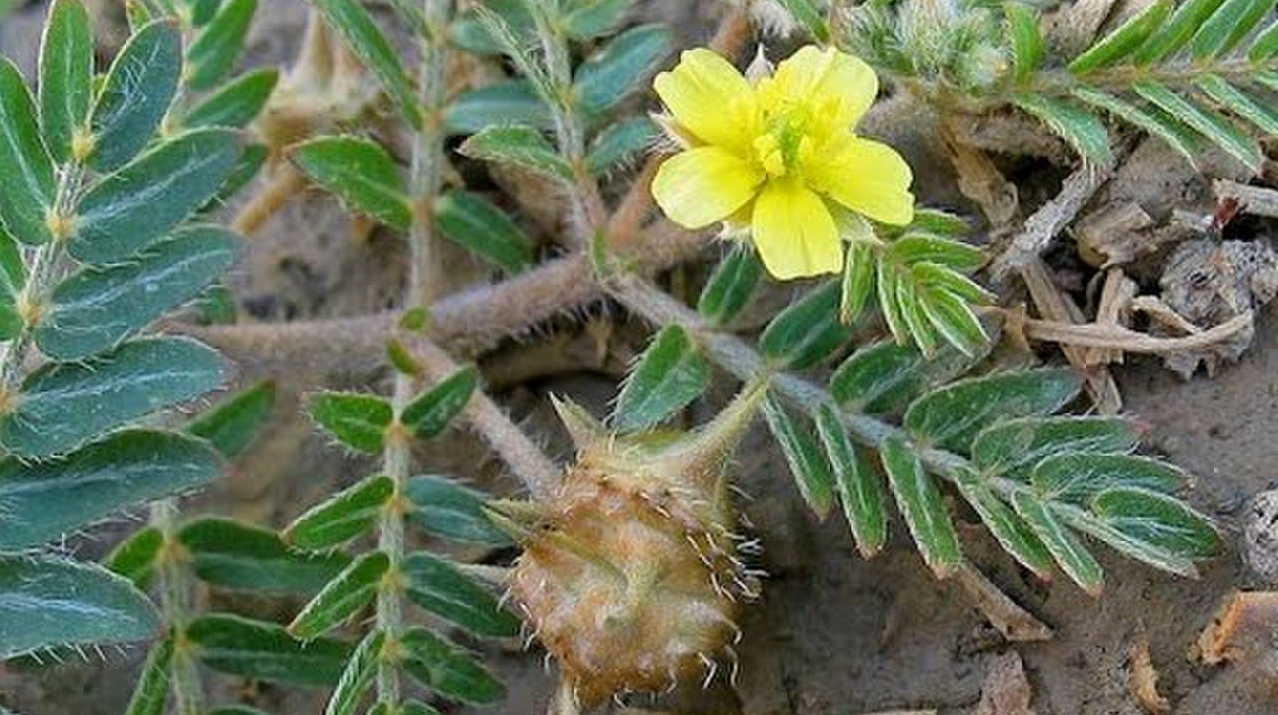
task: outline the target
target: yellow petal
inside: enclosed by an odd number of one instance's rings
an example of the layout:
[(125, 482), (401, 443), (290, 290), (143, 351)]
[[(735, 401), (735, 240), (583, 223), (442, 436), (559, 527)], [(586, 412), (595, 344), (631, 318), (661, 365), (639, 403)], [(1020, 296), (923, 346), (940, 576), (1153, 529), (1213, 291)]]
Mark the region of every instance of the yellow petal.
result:
[(832, 48), (821, 50), (814, 46), (806, 46), (781, 63), (773, 77), (759, 92), (766, 102), (811, 103), (824, 115), (835, 118), (835, 124), (841, 129), (849, 129), (857, 123), (873, 103), (878, 93), (878, 80), (872, 68), (860, 59)]
[(653, 196), (660, 207), (671, 220), (687, 228), (697, 229), (725, 219), (744, 205), (754, 196), (763, 177), (759, 170), (725, 149), (705, 146), (683, 152), (663, 162), (652, 182)]
[(779, 179), (767, 183), (755, 202), (752, 222), (753, 240), (769, 273), (782, 280), (838, 272), (842, 269), (843, 247), (831, 214), (821, 197), (795, 179)]
[(828, 142), (804, 168), (804, 176), (812, 188), (852, 210), (877, 221), (897, 225), (908, 224), (914, 219), (914, 197), (909, 190), (912, 180), (912, 172), (909, 166), (895, 150), (882, 143), (853, 136), (847, 136)]
[(744, 153), (753, 137), (756, 109), (754, 90), (737, 69), (724, 58), (707, 49), (700, 48), (683, 52), (679, 63), (673, 70), (660, 73), (654, 81), (654, 89), (680, 125), (704, 143), (722, 146)]

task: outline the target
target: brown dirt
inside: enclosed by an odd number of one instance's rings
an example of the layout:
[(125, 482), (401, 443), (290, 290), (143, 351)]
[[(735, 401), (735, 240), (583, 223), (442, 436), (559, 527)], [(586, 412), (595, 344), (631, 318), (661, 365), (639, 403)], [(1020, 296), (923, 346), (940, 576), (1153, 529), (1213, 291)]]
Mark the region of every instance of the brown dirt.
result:
[[(1278, 417), (1278, 339), (1271, 316), (1261, 316), (1254, 346), (1237, 365), (1223, 367), (1214, 379), (1179, 380), (1150, 358), (1116, 369), (1129, 414), (1149, 424), (1152, 447), (1198, 476), (1191, 502), (1219, 521), (1231, 547), (1194, 581), (1162, 575), (1097, 548), (1109, 578), (1103, 597), (1092, 601), (1062, 577), (1050, 586), (1028, 580), (975, 525), (964, 529), (964, 544), (971, 557), (1005, 590), (1056, 630), (1054, 641), (1016, 645), (1034, 693), (1032, 707), (1041, 715), (1135, 715), (1140, 712), (1128, 689), (1128, 652), (1142, 627), (1148, 629), (1160, 690), (1181, 715), (1263, 715), (1278, 707), (1243, 666), (1197, 667), (1186, 656), (1223, 595), (1249, 579), (1233, 546), (1248, 497), (1274, 485), (1278, 451), (1272, 427)], [(691, 713), (835, 715), (918, 708), (954, 715), (975, 713), (987, 671), (996, 656), (1010, 648), (975, 612), (959, 589), (937, 582), (922, 564), (898, 520), (889, 549), (869, 563), (855, 555), (846, 525), (836, 518), (820, 524), (804, 509), (779, 454), (758, 425), (739, 453), (740, 484), (753, 498), (742, 505), (766, 547), (761, 566), (769, 572), (762, 599), (747, 610), (734, 688), (723, 674), (704, 692), (695, 686), (657, 702), (636, 698), (630, 705)], [(385, 307), (400, 290), (400, 243), (387, 235), (355, 241), (334, 202), (316, 197), (295, 204), (256, 238), (231, 283), (249, 314), (263, 321), (360, 314)], [(342, 457), (304, 423), (295, 395), (316, 385), (291, 375), (279, 375), (285, 395), (270, 433), (242, 468), (193, 505), (279, 526), (325, 493), (362, 477), (373, 465), (365, 460)], [(136, 652), (100, 663), (73, 664), (41, 670), (0, 668), (0, 703), (29, 715), (102, 715), (123, 712), (140, 655)], [(615, 391), (615, 382), (599, 375), (576, 374), (537, 381), (497, 396), (562, 458), (568, 445), (542, 398), (549, 392), (567, 393), (601, 415)], [(489, 655), (511, 691), (507, 701), (486, 711), (495, 715), (542, 712), (554, 679), (543, 670), (541, 653), (489, 647)], [(421, 459), (433, 471), (460, 475), (500, 492), (513, 486), (473, 437), (461, 433), (434, 446)], [(322, 693), (292, 693), (210, 675), (217, 703), (239, 698), (284, 715), (321, 711)], [(271, 0), (253, 44), (256, 62), (290, 57), (298, 37), (298, 2)], [(0, 46), (29, 66), (37, 13), (30, 10), (0, 26)], [(644, 11), (672, 19), (691, 42), (704, 32), (702, 12), (683, 0), (652, 1)], [(284, 618), (296, 605), (221, 597), (214, 604)], [(926, 194), (953, 206), (952, 188), (940, 185)], [(926, 147), (910, 147), (911, 160), (926, 161)], [(85, 557), (99, 554), (106, 543), (82, 548)]]

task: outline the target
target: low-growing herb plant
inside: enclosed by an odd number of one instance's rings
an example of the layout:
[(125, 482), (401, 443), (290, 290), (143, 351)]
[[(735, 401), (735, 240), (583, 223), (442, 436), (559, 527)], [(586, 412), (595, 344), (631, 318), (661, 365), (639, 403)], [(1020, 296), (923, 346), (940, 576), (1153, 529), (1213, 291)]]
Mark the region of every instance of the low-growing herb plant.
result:
[[(1101, 110), (1163, 139), (1194, 159), (1205, 139), (1256, 170), (1264, 152), (1224, 111), (1271, 135), (1278, 126), (1257, 87), (1278, 88), (1272, 4), (1233, 0), (1157, 2), (1069, 61), (1050, 58), (1035, 12), (1022, 5), (913, 0), (894, 3), (782, 2), (815, 44), (738, 71), (755, 2), (733, 2), (709, 47), (686, 50), (667, 72), (675, 34), (660, 24), (627, 27), (630, 0), (391, 0), (383, 14), (356, 0), (312, 0), (302, 54), (286, 76), (262, 68), (231, 77), (257, 9), (254, 0), (153, 0), (127, 4), (132, 36), (103, 76), (95, 76), (88, 16), (78, 0), (56, 0), (48, 13), (37, 96), (10, 62), (0, 72), (0, 448), (0, 658), (108, 643), (155, 641), (128, 709), (130, 715), (208, 712), (200, 671), (329, 690), (326, 715), (432, 713), (440, 700), (482, 705), (503, 699), (505, 688), (468, 644), (525, 634), (544, 647), (560, 667), (557, 713), (714, 678), (740, 636), (739, 611), (766, 586), (732, 498), (731, 453), (760, 413), (804, 501), (819, 518), (841, 510), (859, 554), (870, 559), (887, 546), (893, 504), (923, 561), (938, 578), (981, 576), (966, 559), (950, 501), (966, 504), (1008, 555), (1043, 581), (1059, 570), (1089, 595), (1100, 595), (1105, 579), (1090, 542), (1185, 577), (1220, 548), (1214, 525), (1182, 500), (1189, 477), (1169, 462), (1137, 454), (1141, 433), (1130, 419), (1077, 410), (1082, 377), (1067, 367), (1006, 367), (995, 348), (1004, 329), (991, 292), (976, 281), (987, 255), (968, 240), (977, 225), (953, 213), (915, 204), (912, 170), (892, 146), (855, 133), (885, 82), (940, 112), (988, 113), (1011, 105), (1042, 120), (1091, 163), (1110, 166), (1115, 150)], [(396, 312), (373, 317), (376, 351), (394, 383), (387, 395), (310, 386), (307, 414), (340, 449), (377, 459), (377, 467), (280, 528), (181, 512), (176, 498), (211, 481), (272, 417), (273, 385), (251, 386), (170, 432), (175, 409), (225, 385), (228, 366), (211, 347), (150, 328), (178, 306), (190, 305), (182, 331), (242, 352), (252, 326), (224, 325), (234, 308), (219, 280), (235, 259), (237, 235), (206, 220), (266, 165), (231, 225), (251, 232), (308, 184), (329, 192), (363, 220), (405, 236), (410, 270)], [(572, 465), (559, 468), (485, 395), (478, 368), (458, 366), (496, 341), (605, 298), (656, 328), (604, 421), (565, 399), (554, 403), (577, 448)], [(461, 422), (475, 429), (525, 484), (529, 499), (494, 499), (416, 463), (414, 447)], [(151, 503), (151, 518), (98, 567), (59, 553), (56, 541), (120, 510)], [(539, 187), (571, 217), (553, 239), (567, 255), (544, 257), (528, 229), (528, 204), (468, 178), (487, 176)], [(288, 624), (199, 609), (192, 594), (204, 587), (305, 599)], [(696, 257), (718, 225), (725, 249), (692, 308), (657, 285), (653, 275)], [(742, 383), (736, 398), (703, 426), (684, 433), (670, 424), (718, 378)], [(445, 241), (469, 252), (489, 267), (494, 284), (450, 296)], [(807, 279), (757, 334), (736, 327), (765, 285)], [(464, 563), (420, 546), (428, 538), (492, 547), (502, 565)], [(315, 351), (341, 351), (352, 339), (332, 324), (313, 329)], [(462, 57), (492, 71), (456, 71)]]

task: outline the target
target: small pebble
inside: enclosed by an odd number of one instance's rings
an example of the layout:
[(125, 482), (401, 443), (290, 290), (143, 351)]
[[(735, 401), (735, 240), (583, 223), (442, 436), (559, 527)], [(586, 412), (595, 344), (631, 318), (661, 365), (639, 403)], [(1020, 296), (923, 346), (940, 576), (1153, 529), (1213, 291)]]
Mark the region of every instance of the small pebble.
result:
[(1269, 585), (1278, 585), (1278, 489), (1260, 493), (1254, 497), (1248, 507), (1247, 522), (1244, 532), (1243, 554), (1252, 571)]

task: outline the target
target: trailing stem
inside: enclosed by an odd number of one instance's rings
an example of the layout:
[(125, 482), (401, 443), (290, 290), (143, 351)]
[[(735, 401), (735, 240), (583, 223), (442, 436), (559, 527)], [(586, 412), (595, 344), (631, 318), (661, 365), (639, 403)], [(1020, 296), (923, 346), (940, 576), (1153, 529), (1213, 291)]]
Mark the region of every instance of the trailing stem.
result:
[[(416, 215), (410, 234), (410, 279), (404, 303), (408, 307), (430, 306), (438, 296), (443, 276), (431, 212), (442, 181), (444, 84), (446, 31), (450, 0), (425, 0), (426, 32), (421, 43), (420, 100), (425, 118), (422, 129), (414, 136), (411, 175), (411, 189), (417, 201)], [(386, 435), (382, 471), (394, 483), (394, 493), (380, 519), (379, 547), (391, 562), (378, 594), (376, 620), (378, 629), (384, 634), (386, 646), (378, 665), (377, 680), (378, 700), (397, 712), (401, 699), (400, 679), (397, 652), (405, 628), (403, 582), (400, 567), (405, 555), (405, 488), (411, 473), (411, 436), (397, 419), (413, 396), (415, 386), (411, 376), (396, 373), (392, 403), (397, 420)]]

